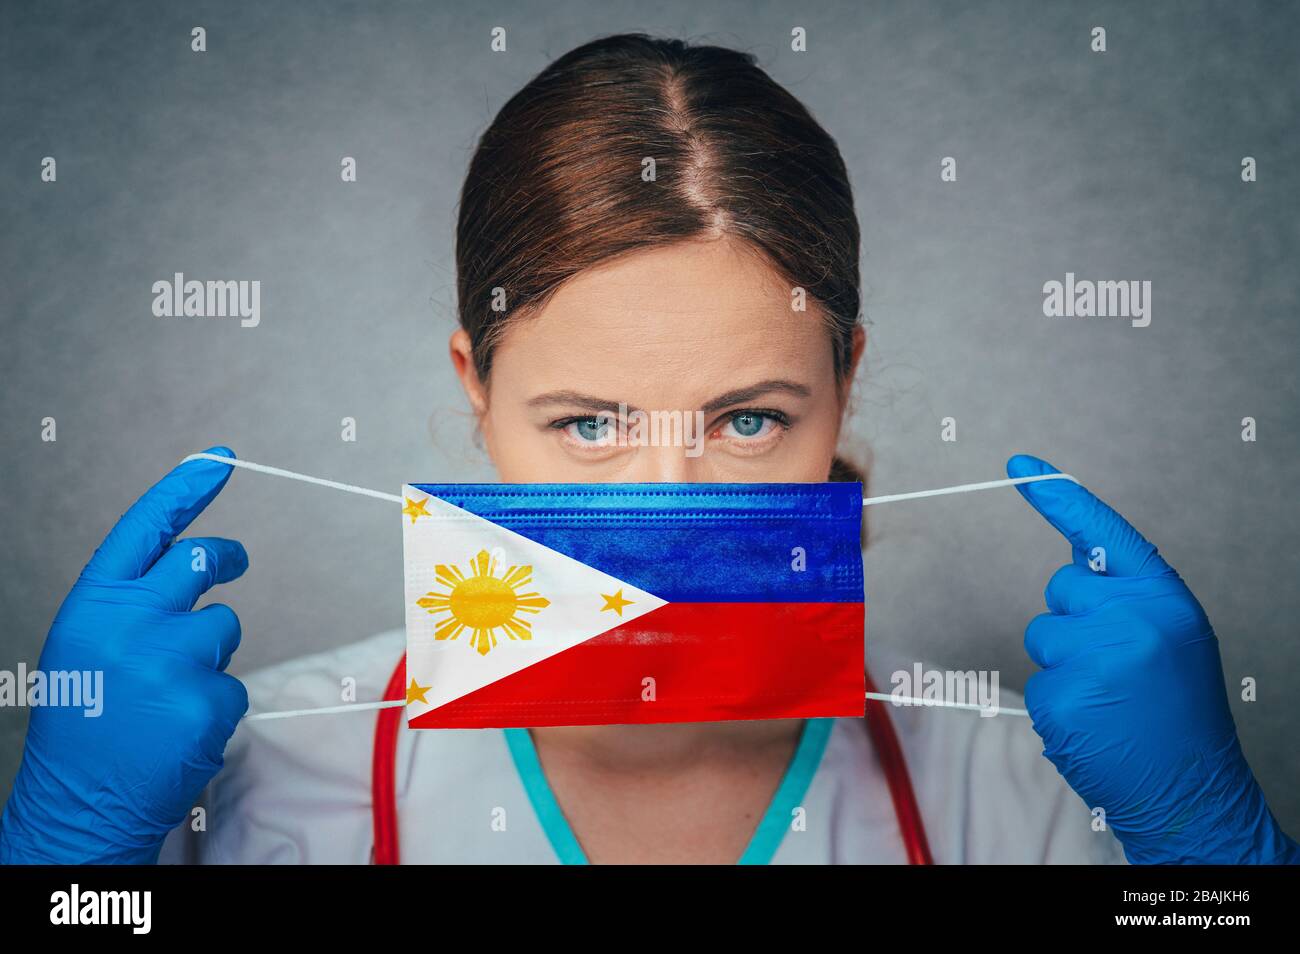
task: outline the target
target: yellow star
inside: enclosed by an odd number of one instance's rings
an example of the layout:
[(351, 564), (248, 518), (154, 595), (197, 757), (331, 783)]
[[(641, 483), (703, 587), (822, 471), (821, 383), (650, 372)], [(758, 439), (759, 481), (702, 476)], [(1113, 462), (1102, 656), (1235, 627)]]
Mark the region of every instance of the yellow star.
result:
[(405, 506), (402, 511), (403, 515), (410, 515), (412, 524), (414, 524), (419, 516), (432, 516), (425, 509), (427, 498), (418, 502), (408, 497), (405, 500)]
[(424, 695), (431, 687), (427, 687), (419, 686), (416, 680), (412, 679), (406, 691), (406, 702), (408, 705), (416, 701), (429, 705), (427, 700)]
[(616, 594), (612, 595), (600, 594), (605, 601), (605, 604), (600, 611), (613, 610), (621, 617), (623, 607), (633, 604), (634, 601), (628, 600), (623, 597), (623, 590), (620, 588)]

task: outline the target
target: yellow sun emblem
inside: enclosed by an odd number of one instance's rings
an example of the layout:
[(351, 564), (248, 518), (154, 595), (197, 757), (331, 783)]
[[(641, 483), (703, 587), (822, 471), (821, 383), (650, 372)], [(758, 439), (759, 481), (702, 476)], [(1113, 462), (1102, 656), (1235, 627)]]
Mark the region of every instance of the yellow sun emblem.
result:
[(450, 614), (436, 623), (435, 638), (439, 640), (455, 640), (465, 630), (471, 630), (470, 645), (481, 655), (485, 655), (497, 644), (497, 631), (502, 629), (511, 640), (531, 640), (531, 624), (520, 614), (536, 614), (551, 602), (535, 592), (522, 593), (518, 590), (531, 582), (531, 565), (511, 566), (498, 576), (496, 561), (485, 549), (470, 560), (469, 576), (456, 566), (436, 565), (435, 572), (438, 582), (449, 589), (446, 593), (430, 592), (416, 602), (432, 615)]

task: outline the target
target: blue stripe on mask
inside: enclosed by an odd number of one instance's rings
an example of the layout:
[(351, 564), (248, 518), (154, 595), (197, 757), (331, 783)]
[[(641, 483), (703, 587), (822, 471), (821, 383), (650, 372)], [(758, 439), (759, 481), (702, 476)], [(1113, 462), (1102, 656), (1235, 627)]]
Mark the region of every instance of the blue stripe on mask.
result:
[(862, 602), (863, 586), (860, 541), (862, 486), (857, 483), (729, 484), (631, 483), (623, 484), (412, 484), (420, 490), (672, 602)]

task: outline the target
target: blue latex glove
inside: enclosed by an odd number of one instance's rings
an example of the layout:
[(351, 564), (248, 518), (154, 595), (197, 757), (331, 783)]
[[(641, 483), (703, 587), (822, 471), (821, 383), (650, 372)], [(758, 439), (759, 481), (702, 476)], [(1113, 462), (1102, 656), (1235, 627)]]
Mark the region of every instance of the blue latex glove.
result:
[[(1026, 684), (1025, 702), (1049, 760), (1091, 808), (1104, 807), (1106, 823), (1120, 840), (1130, 863), (1300, 863), (1300, 848), (1277, 825), (1241, 749), (1226, 694), (1217, 638), (1200, 604), (1174, 570), (1125, 519), (1078, 484), (1059, 479), (1017, 486), (1029, 503), (1072, 543), (1074, 561), (1058, 570), (1046, 588), (1047, 613), (1032, 619), (1025, 634), (1025, 650), (1041, 669)], [(1007, 465), (1012, 478), (1059, 472), (1049, 464), (1030, 456), (1014, 456)], [(1104, 550), (1104, 569), (1099, 568), (1097, 547)]]
[[(223, 750), (247, 707), (247, 692), (238, 680), (223, 672), (240, 640), (239, 620), (229, 607), (214, 604), (193, 612), (194, 603), (213, 585), (238, 578), (247, 567), (247, 554), (240, 543), (215, 537), (173, 541), (221, 490), (234, 468), (217, 462), (193, 461), (176, 467), (127, 511), (94, 554), (57, 613), (38, 663), (41, 670), (102, 670), (102, 714), (88, 718), (82, 708), (39, 706), (32, 709), (22, 764), (0, 823), (0, 863), (154, 863), (167, 833), (184, 822), (205, 785), (223, 765)], [(231, 450), (217, 446), (208, 452), (233, 457)], [(203, 547), (203, 561), (191, 551)]]

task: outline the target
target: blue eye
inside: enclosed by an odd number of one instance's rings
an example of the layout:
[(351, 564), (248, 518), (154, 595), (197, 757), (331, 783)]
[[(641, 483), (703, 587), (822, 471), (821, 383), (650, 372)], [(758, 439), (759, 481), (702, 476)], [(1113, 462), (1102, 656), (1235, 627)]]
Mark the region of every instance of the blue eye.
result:
[(753, 437), (761, 431), (766, 419), (761, 415), (746, 413), (741, 413), (731, 419), (731, 424), (737, 433), (743, 437)]
[(595, 443), (607, 440), (609, 429), (609, 421), (593, 417), (579, 419), (568, 422), (565, 429), (573, 436), (580, 441)]
[(720, 432), (721, 436), (742, 439), (752, 439), (766, 436), (783, 423), (777, 419), (775, 415), (753, 411), (741, 411), (731, 416)]

